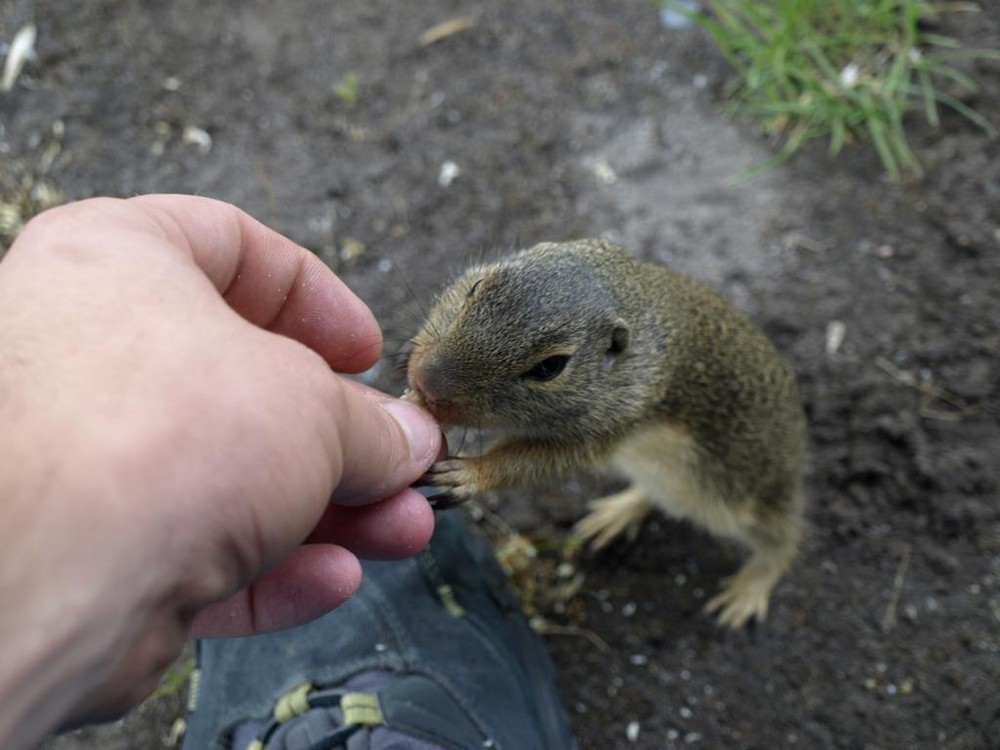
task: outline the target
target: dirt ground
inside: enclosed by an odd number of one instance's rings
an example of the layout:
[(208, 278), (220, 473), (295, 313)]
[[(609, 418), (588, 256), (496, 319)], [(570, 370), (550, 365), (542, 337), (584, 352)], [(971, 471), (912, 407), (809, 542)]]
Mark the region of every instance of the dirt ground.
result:
[[(790, 164), (749, 182), (733, 182), (737, 172), (766, 158), (772, 148), (748, 125), (726, 116), (722, 91), (729, 71), (700, 32), (663, 30), (650, 0), (574, 0), (274, 1), (25, 0), (0, 2), (0, 38), (6, 40), (32, 14), (38, 26), (38, 54), (13, 92), (0, 98), (4, 174), (33, 174), (68, 199), (156, 191), (189, 191), (234, 202), (320, 254), (376, 311), (393, 352), (416, 330), (420, 306), (468, 259), (541, 241), (601, 235), (716, 284), (766, 330), (797, 369), (811, 426), (810, 535), (794, 568), (777, 588), (767, 624), (744, 633), (723, 632), (699, 611), (740, 555), (681, 524), (654, 519), (637, 540), (583, 561), (585, 627), (609, 647), (578, 634), (548, 636), (581, 748), (1000, 748), (1000, 426), (1000, 143), (949, 114), (938, 132), (916, 125), (913, 140), (926, 176), (905, 185), (888, 184), (869, 149), (852, 148), (835, 160), (817, 143)], [(560, 538), (604, 483), (585, 476), (563, 485), (487, 500), (508, 523), (538, 539)], [(171, 694), (118, 723), (53, 741), (50, 748), (162, 748), (183, 697)], [(956, 18), (945, 28), (971, 46), (1000, 48), (1000, 8), (982, 1), (985, 11)], [(985, 88), (969, 103), (1000, 124), (1000, 65), (971, 66)], [(454, 17), (470, 17), (471, 27), (426, 47), (420, 33)], [(403, 382), (389, 355), (369, 380), (397, 392)]]

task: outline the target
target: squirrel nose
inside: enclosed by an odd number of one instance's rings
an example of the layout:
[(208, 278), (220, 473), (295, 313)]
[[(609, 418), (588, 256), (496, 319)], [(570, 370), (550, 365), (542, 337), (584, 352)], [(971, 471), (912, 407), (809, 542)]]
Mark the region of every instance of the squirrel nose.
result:
[(453, 400), (455, 392), (454, 378), (450, 376), (446, 367), (434, 359), (423, 362), (413, 373), (413, 387), (420, 393), (427, 402), (439, 404), (449, 403)]

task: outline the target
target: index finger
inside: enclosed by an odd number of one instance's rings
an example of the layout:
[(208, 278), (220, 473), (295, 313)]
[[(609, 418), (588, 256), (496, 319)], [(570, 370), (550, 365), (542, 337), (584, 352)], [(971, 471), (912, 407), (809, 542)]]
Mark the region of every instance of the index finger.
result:
[(182, 195), (148, 195), (131, 198), (127, 202), (144, 209), (174, 244), (187, 250), (197, 265), (236, 312), (253, 324), (296, 340), (317, 352), (335, 369), (345, 372), (359, 372), (373, 365), (381, 352), (382, 336), (377, 322), (368, 308), (318, 257), (229, 204), (206, 198)]

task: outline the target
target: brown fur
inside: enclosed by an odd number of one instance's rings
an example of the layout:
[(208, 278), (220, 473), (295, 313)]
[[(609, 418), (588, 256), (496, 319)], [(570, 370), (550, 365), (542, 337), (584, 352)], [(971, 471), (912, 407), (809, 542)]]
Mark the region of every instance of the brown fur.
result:
[[(577, 532), (598, 548), (637, 524), (652, 507), (748, 546), (752, 557), (707, 608), (720, 611), (720, 621), (735, 627), (765, 616), (771, 590), (791, 562), (801, 534), (803, 512), (800, 485), (805, 439), (805, 423), (793, 374), (763, 333), (706, 285), (657, 265), (634, 259), (621, 248), (597, 239), (558, 244), (545, 243), (501, 261), (469, 268), (442, 293), (414, 341), (408, 368), (410, 399), (424, 406), (444, 424), (499, 428), (505, 437), (479, 457), (452, 457), (432, 467), (426, 481), (461, 499), (492, 489), (537, 484), (587, 466), (609, 463), (633, 482), (630, 490), (592, 504), (592, 513), (577, 525)], [(546, 382), (527, 376), (537, 364), (567, 357), (564, 371)]]

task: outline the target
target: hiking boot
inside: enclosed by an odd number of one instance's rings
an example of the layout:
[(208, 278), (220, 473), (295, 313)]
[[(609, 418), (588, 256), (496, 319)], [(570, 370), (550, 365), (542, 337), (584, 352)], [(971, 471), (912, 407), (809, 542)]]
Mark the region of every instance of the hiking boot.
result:
[(363, 583), (354, 597), (333, 612), (304, 626), (261, 636), (199, 641), (184, 748), (188, 750), (333, 750), (463, 750), (480, 747), (501, 750), (576, 750), (544, 642), (530, 627), (487, 542), (467, 528), (459, 512), (439, 513), (431, 545), (415, 558), (391, 562), (365, 562)]

